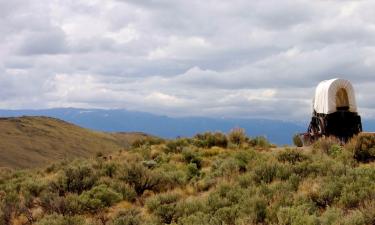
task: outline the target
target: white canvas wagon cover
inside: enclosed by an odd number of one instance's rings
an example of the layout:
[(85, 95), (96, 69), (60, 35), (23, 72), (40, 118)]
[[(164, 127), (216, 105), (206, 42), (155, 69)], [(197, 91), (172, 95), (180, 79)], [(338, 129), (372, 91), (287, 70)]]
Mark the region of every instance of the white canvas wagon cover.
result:
[(327, 80), (320, 82), (316, 89), (315, 95), (313, 103), (313, 108), (316, 113), (327, 114), (333, 113), (337, 111), (337, 107), (347, 107), (350, 112), (357, 112), (357, 107), (355, 97), (354, 89), (352, 85), (348, 80), (335, 78), (335, 79)]

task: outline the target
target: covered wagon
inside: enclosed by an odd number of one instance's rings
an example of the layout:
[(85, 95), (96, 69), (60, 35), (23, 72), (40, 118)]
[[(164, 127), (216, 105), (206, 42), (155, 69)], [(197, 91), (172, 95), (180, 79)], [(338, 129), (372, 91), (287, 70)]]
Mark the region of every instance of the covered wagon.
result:
[(354, 89), (352, 85), (348, 80), (342, 79), (332, 79), (323, 81), (317, 86), (313, 102), (313, 109), (312, 118), (307, 131), (304, 142), (308, 141), (311, 142), (323, 136), (334, 136), (345, 142), (350, 138), (362, 131), (361, 117), (358, 114)]

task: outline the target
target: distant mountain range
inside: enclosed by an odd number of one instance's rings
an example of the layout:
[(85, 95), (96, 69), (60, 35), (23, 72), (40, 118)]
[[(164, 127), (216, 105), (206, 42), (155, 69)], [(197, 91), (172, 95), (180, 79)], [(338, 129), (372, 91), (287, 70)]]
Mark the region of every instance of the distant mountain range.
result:
[[(55, 108), (53, 109), (29, 110), (0, 110), (0, 117), (7, 117), (28, 115), (29, 116), (46, 116), (58, 118), (78, 125), (87, 128), (103, 131), (113, 132), (124, 131), (138, 131), (166, 138), (174, 138), (178, 136), (192, 136), (199, 132), (210, 131), (218, 131), (227, 132), (235, 127), (240, 127), (245, 129), (250, 136), (265, 136), (273, 143), (280, 145), (287, 144), (291, 144), (291, 139), (293, 134), (303, 132), (306, 130), (309, 117), (305, 122), (290, 122), (278, 120), (262, 119), (246, 119), (224, 118), (186, 117), (178, 118), (156, 115), (148, 113), (131, 111), (120, 109), (109, 109), (111, 110), (95, 109), (61, 108)], [(368, 131), (375, 131), (375, 121), (368, 120), (364, 122), (364, 129)]]

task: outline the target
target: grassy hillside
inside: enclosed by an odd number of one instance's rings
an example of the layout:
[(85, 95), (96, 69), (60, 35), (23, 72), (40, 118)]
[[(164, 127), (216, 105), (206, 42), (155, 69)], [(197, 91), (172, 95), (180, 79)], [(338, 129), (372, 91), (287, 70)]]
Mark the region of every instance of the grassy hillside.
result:
[(111, 158), (100, 157), (52, 164), (44, 169), (34, 170), (0, 170), (0, 224), (70, 225), (138, 225), (142, 224), (155, 225), (168, 224), (191, 225), (218, 225), (279, 224), (284, 225), (353, 224), (364, 225), (375, 224), (375, 144), (375, 137), (358, 137), (346, 146), (341, 146), (333, 139), (322, 139), (309, 149), (273, 149), (264, 138), (248, 138), (238, 129), (227, 135), (216, 133), (200, 134), (191, 139), (179, 139), (167, 141), (145, 139), (135, 142), (130, 150), (118, 152)]
[(27, 168), (45, 165), (56, 160), (68, 158), (84, 157), (91, 156), (98, 152), (107, 153), (119, 150), (129, 146), (134, 140), (144, 135), (136, 133), (108, 134), (110, 133), (97, 132), (79, 127), (61, 120), (47, 117), (15, 117), (13, 118), (0, 118), (0, 167), (23, 168)]

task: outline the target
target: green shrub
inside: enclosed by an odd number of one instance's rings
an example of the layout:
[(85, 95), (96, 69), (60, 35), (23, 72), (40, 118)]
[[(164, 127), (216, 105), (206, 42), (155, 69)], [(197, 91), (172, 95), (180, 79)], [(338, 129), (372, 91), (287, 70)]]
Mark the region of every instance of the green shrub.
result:
[(260, 164), (254, 168), (254, 172), (253, 179), (258, 184), (263, 182), (265, 183), (269, 183), (273, 181), (276, 176), (277, 172), (278, 169), (277, 164), (273, 163), (269, 162), (271, 163), (264, 163)]
[(207, 205), (209, 212), (214, 213), (221, 208), (232, 206), (237, 204), (242, 200), (244, 196), (244, 192), (240, 187), (227, 184), (221, 184), (215, 191), (209, 194), (207, 201)]
[(198, 192), (207, 191), (211, 188), (215, 186), (217, 184), (217, 180), (214, 178), (208, 177), (206, 177), (196, 183), (196, 189)]
[(20, 201), (19, 197), (17, 193), (13, 191), (7, 192), (9, 193), (2, 192), (0, 198), (0, 222), (5, 225), (12, 225), (12, 219), (13, 215), (17, 213), (19, 210), (20, 206), (19, 201)]
[(320, 220), (320, 224), (325, 225), (331, 225), (340, 224), (340, 221), (343, 216), (343, 211), (337, 208), (328, 208), (327, 210), (323, 212), (323, 213), (319, 219)]
[(204, 133), (195, 135), (194, 138), (194, 142), (192, 143), (198, 147), (206, 148), (210, 148), (215, 146), (219, 147), (226, 148), (228, 144), (228, 140), (225, 134), (224, 134), (220, 132), (213, 132), (215, 133), (210, 132), (206, 132)]
[(186, 170), (182, 167), (183, 168), (175, 166), (177, 165), (171, 164), (165, 164), (160, 167), (152, 171), (160, 177), (160, 185), (158, 185), (158, 190), (162, 191), (163, 190), (168, 190), (185, 185), (189, 178)]
[(123, 210), (117, 213), (111, 224), (112, 225), (138, 225), (142, 224), (142, 219), (140, 213), (141, 213), (139, 210), (135, 209), (130, 209), (126, 210)]
[(181, 201), (178, 202), (176, 208), (176, 218), (186, 217), (193, 214), (206, 211), (206, 205), (205, 205), (203, 200), (199, 198), (191, 198), (193, 199), (189, 199)]
[(356, 210), (352, 212), (347, 216), (345, 217), (340, 221), (340, 224), (347, 225), (368, 225), (368, 223), (366, 221), (365, 215), (360, 211), (358, 210)]
[(321, 169), (321, 167), (320, 163), (316, 163), (315, 161), (310, 162), (308, 161), (302, 161), (302, 162), (295, 164), (292, 168), (292, 172), (299, 176), (303, 178), (310, 176), (317, 176), (319, 173)]
[(1, 208), (0, 213), (0, 224), (6, 225), (10, 225), (11, 223), (11, 215), (7, 215), (7, 212), (4, 212), (3, 206), (1, 203), (0, 208)]
[(197, 212), (195, 213), (190, 215), (182, 218), (179, 220), (179, 224), (184, 225), (205, 225), (212, 224), (211, 221), (211, 216), (208, 214), (201, 212)]
[(132, 143), (131, 147), (132, 145), (132, 148), (140, 148), (146, 145), (150, 145), (147, 139), (145, 139), (141, 138), (136, 140)]
[(188, 163), (187, 170), (187, 177), (189, 180), (195, 177), (199, 177), (200, 175), (200, 171), (195, 163), (190, 163), (189, 165)]
[(289, 183), (293, 191), (297, 191), (300, 183), (301, 179), (299, 176), (295, 174), (291, 174), (288, 179), (288, 183)]
[(27, 192), (28, 192), (34, 197), (38, 197), (42, 191), (46, 188), (46, 184), (38, 180), (34, 180), (28, 179), (23, 185), (23, 189)]
[(228, 139), (230, 143), (235, 145), (240, 146), (246, 142), (248, 138), (244, 129), (242, 128), (233, 128), (228, 134)]
[(341, 153), (334, 157), (339, 161), (337, 162), (339, 162), (343, 164), (345, 168), (352, 168), (358, 165), (358, 163), (356, 159), (354, 157), (353, 151), (349, 150), (346, 145), (345, 147), (341, 147)]
[(240, 172), (246, 172), (247, 170), (248, 164), (252, 156), (246, 151), (241, 151), (237, 153), (236, 153), (234, 157), (237, 162), (238, 167)]
[(40, 205), (46, 213), (50, 213), (51, 214), (55, 213), (59, 214), (68, 215), (72, 216), (80, 214), (84, 211), (88, 210), (87, 209), (82, 201), (81, 197), (74, 193), (69, 193), (65, 196), (60, 196), (56, 193), (51, 192), (47, 191), (43, 191), (45, 192), (42, 192), (39, 199), (40, 203)]
[(253, 185), (254, 183), (253, 178), (253, 174), (251, 173), (247, 173), (243, 174), (239, 176), (238, 175), (237, 181), (238, 179), (238, 184), (243, 188), (247, 188)]
[(83, 218), (75, 216), (75, 217), (66, 216), (55, 214), (51, 214), (53, 215), (48, 215), (46, 216), (36, 223), (34, 224), (37, 225), (84, 225), (85, 223)]
[(165, 164), (169, 163), (171, 159), (171, 155), (169, 154), (167, 154), (163, 152), (159, 154), (154, 159), (159, 165), (161, 164)]
[(367, 162), (375, 160), (375, 135), (369, 134), (362, 134), (352, 139), (355, 143), (354, 152), (354, 158), (358, 161), (363, 162)]
[(277, 158), (279, 162), (287, 162), (293, 164), (307, 160), (309, 157), (304, 154), (300, 151), (296, 149), (291, 149), (287, 148), (287, 149), (278, 153)]
[(136, 200), (137, 194), (134, 188), (128, 184), (117, 180), (116, 180), (114, 181), (113, 181), (109, 184), (111, 188), (122, 195), (122, 199), (130, 202), (134, 202)]
[(332, 205), (333, 203), (339, 199), (343, 186), (343, 185), (340, 181), (332, 179), (326, 179), (321, 185), (317, 192), (311, 193), (309, 197), (318, 207), (325, 208)]
[(293, 137), (293, 144), (297, 147), (303, 147), (303, 142), (300, 136), (301, 135), (295, 134)]
[(144, 145), (148, 144), (146, 139), (137, 139), (132, 143), (131, 147), (132, 145), (132, 148), (138, 148)]
[(277, 165), (277, 169), (275, 177), (275, 179), (279, 179), (283, 181), (287, 180), (291, 177), (289, 176), (295, 175), (292, 170), (292, 166), (287, 164), (280, 164), (282, 165)]
[(162, 180), (160, 174), (155, 173), (151, 170), (143, 166), (142, 164), (138, 163), (131, 163), (125, 165), (120, 178), (129, 184), (134, 187), (135, 190), (138, 195), (142, 195), (145, 190), (151, 190), (155, 189), (159, 185), (160, 185)]
[(264, 223), (267, 215), (267, 206), (268, 204), (264, 197), (254, 196), (255, 197), (251, 197), (243, 199), (240, 206), (242, 214), (246, 215), (246, 220), (252, 224), (255, 224)]
[(83, 209), (79, 196), (76, 194), (69, 194), (65, 196), (62, 203), (65, 208), (63, 214), (73, 216), (81, 213)]
[(189, 144), (189, 140), (185, 138), (179, 138), (177, 139), (168, 141), (164, 150), (167, 153), (181, 153), (184, 147), (188, 146)]
[(53, 214), (54, 213), (73, 216), (81, 213), (82, 211), (82, 207), (81, 203), (77, 194), (68, 194), (65, 196), (60, 196), (56, 193), (54, 193), (47, 191), (43, 191), (40, 196), (39, 200), (40, 202), (40, 206), (42, 206), (43, 210), (47, 213)]
[(199, 169), (201, 169), (202, 160), (197, 152), (194, 151), (190, 149), (185, 149), (182, 151), (182, 155), (185, 162), (189, 164), (196, 164), (196, 167)]
[(99, 185), (101, 186), (97, 186), (92, 189), (88, 191), (83, 192), (79, 197), (79, 199), (84, 209), (88, 211), (95, 212), (106, 207), (108, 207), (118, 202), (122, 199), (121, 195), (105, 185)]
[(224, 134), (220, 132), (215, 132), (208, 141), (208, 146), (209, 148), (215, 146), (219, 147), (226, 148), (228, 144), (228, 140), (225, 134)]
[(270, 144), (266, 137), (261, 136), (257, 136), (257, 137), (252, 138), (250, 142), (251, 146), (262, 148), (269, 148), (271, 146), (271, 142)]
[(371, 200), (375, 199), (375, 188), (374, 190), (375, 185), (373, 185), (373, 181), (366, 181), (363, 179), (359, 180), (357, 180), (351, 183), (346, 183), (344, 187), (343, 186), (342, 194), (340, 198), (340, 202), (344, 207), (349, 208), (354, 208), (359, 206), (361, 202), (363, 202), (370, 199)]
[(160, 138), (153, 137), (149, 137), (147, 138), (140, 138), (135, 140), (132, 144), (132, 148), (139, 148), (145, 145), (150, 145), (148, 146), (155, 145), (156, 145), (164, 143), (164, 140)]
[(220, 208), (214, 213), (213, 218), (216, 223), (218, 222), (221, 224), (235, 224), (237, 217), (238, 219), (239, 213), (239, 208), (236, 204), (235, 206), (225, 207)]
[(238, 162), (233, 158), (228, 158), (230, 159), (223, 160), (219, 160), (215, 161), (213, 166), (212, 167), (212, 176), (217, 177), (233, 178), (234, 175), (238, 174), (239, 170)]
[(333, 145), (339, 145), (341, 144), (340, 140), (335, 137), (331, 136), (329, 137), (323, 137), (317, 140), (313, 145), (313, 149), (314, 149), (323, 153), (328, 154), (329, 154), (330, 150)]
[(81, 193), (86, 190), (88, 190), (92, 188), (97, 180), (97, 176), (94, 173), (93, 169), (90, 167), (86, 165), (79, 165), (77, 166), (71, 166), (65, 169), (64, 172), (64, 177), (62, 177), (62, 182), (64, 187), (67, 192), (72, 192), (80, 194)]
[(361, 208), (362, 209), (360, 209), (364, 216), (366, 221), (366, 224), (375, 224), (375, 201), (367, 200), (369, 201), (364, 202)]
[(56, 193), (48, 191), (45, 191), (40, 194), (40, 204), (43, 208), (45, 212), (50, 213), (57, 213), (61, 214), (65, 212), (66, 211), (65, 209), (64, 198), (60, 196)]
[(161, 223), (169, 224), (177, 218), (175, 218), (177, 211), (176, 206), (178, 201), (181, 197), (179, 194), (175, 193), (163, 193), (150, 198), (147, 200), (146, 205), (149, 211), (158, 217)]
[(310, 215), (309, 209), (302, 205), (303, 206), (291, 207), (282, 207), (277, 214), (278, 224), (283, 225), (315, 225), (319, 224), (319, 221), (315, 214)]
[(117, 164), (113, 163), (106, 163), (103, 167), (103, 171), (104, 175), (109, 177), (112, 178), (116, 174), (118, 167), (117, 169)]
[(338, 157), (336, 156), (340, 155), (343, 150), (341, 146), (337, 144), (333, 144), (335, 145), (332, 145), (328, 151), (328, 154), (331, 156)]

